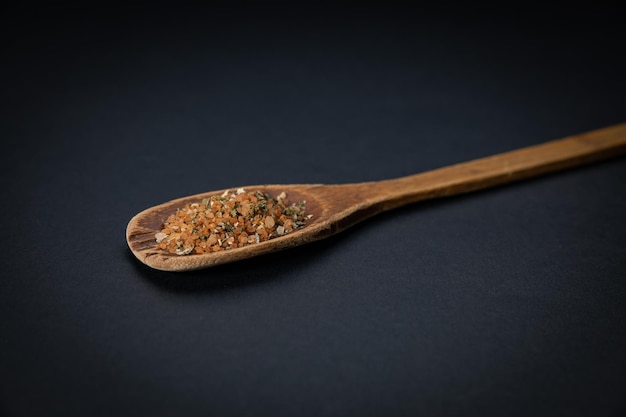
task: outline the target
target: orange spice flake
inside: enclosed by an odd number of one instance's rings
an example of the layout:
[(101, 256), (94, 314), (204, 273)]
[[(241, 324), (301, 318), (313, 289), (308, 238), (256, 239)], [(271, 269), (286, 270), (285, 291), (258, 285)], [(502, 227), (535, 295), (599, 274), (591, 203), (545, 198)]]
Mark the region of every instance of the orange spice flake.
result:
[(284, 192), (275, 199), (259, 191), (247, 191), (241, 188), (232, 194), (228, 190), (221, 195), (215, 195), (196, 203), (188, 204), (167, 218), (164, 222), (162, 230), (155, 235), (158, 248), (179, 255), (210, 253), (254, 244), (284, 235), (304, 226), (306, 220), (311, 218), (311, 215), (305, 216), (305, 201), (297, 203), (289, 203)]

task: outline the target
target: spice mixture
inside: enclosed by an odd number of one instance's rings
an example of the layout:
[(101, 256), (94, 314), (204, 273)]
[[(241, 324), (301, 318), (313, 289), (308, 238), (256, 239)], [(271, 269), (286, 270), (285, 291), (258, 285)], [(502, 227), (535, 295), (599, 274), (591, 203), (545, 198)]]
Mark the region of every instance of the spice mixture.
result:
[(162, 230), (155, 235), (158, 248), (180, 255), (210, 253), (254, 244), (284, 235), (304, 226), (305, 220), (310, 219), (312, 215), (304, 216), (306, 201), (289, 204), (284, 191), (275, 199), (259, 191), (247, 191), (241, 188), (232, 194), (228, 190), (221, 195), (212, 196), (199, 203), (188, 204), (166, 219)]

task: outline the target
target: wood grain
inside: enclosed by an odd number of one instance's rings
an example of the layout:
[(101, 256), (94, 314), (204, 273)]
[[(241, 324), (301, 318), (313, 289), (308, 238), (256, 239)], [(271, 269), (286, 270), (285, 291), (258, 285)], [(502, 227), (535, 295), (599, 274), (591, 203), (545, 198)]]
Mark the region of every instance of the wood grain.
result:
[(534, 177), (603, 160), (626, 153), (626, 123), (541, 144), (405, 177), (389, 180), (338, 185), (306, 184), (244, 186), (249, 190), (260, 190), (275, 197), (282, 192), (286, 192), (290, 201), (307, 201), (307, 214), (314, 214), (306, 226), (282, 237), (244, 247), (208, 254), (179, 256), (167, 253), (156, 248), (155, 234), (160, 230), (164, 219), (188, 202), (197, 202), (212, 195), (220, 194), (225, 190), (218, 190), (177, 199), (145, 210), (133, 217), (127, 226), (127, 240), (130, 250), (140, 261), (153, 268), (168, 271), (194, 270), (231, 262), (311, 242), (336, 234), (374, 215), (394, 208), (424, 200), (470, 192)]

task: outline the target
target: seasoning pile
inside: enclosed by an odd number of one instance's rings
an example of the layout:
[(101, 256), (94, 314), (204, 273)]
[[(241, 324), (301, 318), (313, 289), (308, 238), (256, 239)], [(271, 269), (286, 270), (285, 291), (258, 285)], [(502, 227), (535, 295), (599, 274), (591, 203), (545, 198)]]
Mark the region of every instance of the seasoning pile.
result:
[(158, 248), (179, 255), (198, 254), (216, 252), (254, 244), (284, 235), (304, 226), (306, 220), (312, 218), (312, 215), (305, 216), (306, 202), (289, 203), (284, 192), (275, 198), (259, 191), (247, 191), (241, 188), (232, 194), (227, 190), (221, 195), (212, 196), (199, 203), (188, 204), (166, 219), (162, 230), (155, 235)]

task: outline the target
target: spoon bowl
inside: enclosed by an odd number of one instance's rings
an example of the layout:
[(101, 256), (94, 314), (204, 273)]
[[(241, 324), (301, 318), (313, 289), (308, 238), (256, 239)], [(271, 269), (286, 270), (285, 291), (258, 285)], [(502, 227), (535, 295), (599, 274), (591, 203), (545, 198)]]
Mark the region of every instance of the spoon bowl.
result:
[(217, 190), (176, 199), (147, 209), (134, 216), (127, 225), (126, 236), (130, 250), (140, 261), (153, 268), (168, 271), (184, 271), (200, 269), (244, 259), (322, 239), (340, 232), (378, 213), (418, 201), (469, 192), (542, 175), (606, 159), (626, 153), (626, 127), (625, 123), (541, 144), (397, 179), (349, 184), (327, 185), (319, 184), (263, 185), (243, 187), (249, 191), (261, 191), (275, 198), (283, 192), (291, 202), (306, 201), (306, 215), (313, 215), (302, 227), (282, 236), (242, 247), (202, 254), (177, 255), (158, 248), (155, 236), (162, 228), (164, 220), (189, 203), (196, 203), (214, 195), (220, 195), (226, 190)]
[(245, 186), (246, 190), (263, 192), (275, 197), (284, 192), (291, 202), (306, 201), (306, 214), (311, 216), (304, 226), (282, 236), (250, 245), (211, 253), (180, 256), (157, 248), (155, 234), (161, 230), (165, 219), (187, 204), (198, 202), (215, 195), (221, 195), (225, 190), (218, 190), (176, 199), (143, 211), (132, 218), (127, 227), (127, 241), (131, 250), (139, 260), (156, 269), (171, 271), (193, 270), (235, 261), (315, 241), (334, 234), (380, 211), (366, 196), (368, 184), (376, 187), (377, 183), (362, 183), (342, 185), (305, 184)]

